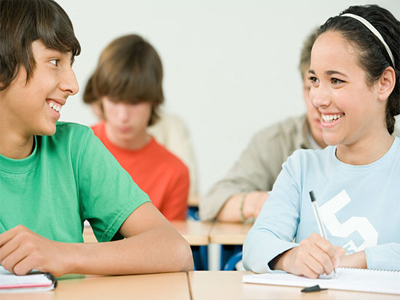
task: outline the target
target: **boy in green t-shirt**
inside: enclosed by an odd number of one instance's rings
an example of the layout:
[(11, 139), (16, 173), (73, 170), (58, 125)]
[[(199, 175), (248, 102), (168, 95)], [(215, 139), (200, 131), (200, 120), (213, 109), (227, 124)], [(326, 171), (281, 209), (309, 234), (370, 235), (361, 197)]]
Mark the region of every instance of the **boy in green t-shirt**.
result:
[[(54, 0), (0, 0), (0, 264), (6, 269), (17, 274), (25, 274), (33, 269), (59, 276), (69, 273), (86, 274), (123, 274), (185, 271), (194, 268), (189, 245), (150, 202), (148, 196), (140, 190), (88, 127), (72, 123), (58, 122), (60, 111), (69, 96), (77, 93), (79, 89), (72, 66), (74, 59), (80, 52), (80, 45), (74, 34), (71, 22), (64, 10)], [(88, 219), (100, 243), (82, 243), (83, 223)]]

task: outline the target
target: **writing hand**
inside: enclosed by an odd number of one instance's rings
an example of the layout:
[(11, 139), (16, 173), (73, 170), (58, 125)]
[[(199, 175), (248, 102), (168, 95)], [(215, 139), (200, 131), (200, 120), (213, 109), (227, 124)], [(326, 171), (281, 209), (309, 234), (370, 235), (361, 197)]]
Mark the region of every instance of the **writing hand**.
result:
[(300, 242), (299, 246), (291, 249), (285, 252), (280, 256), (275, 259), (274, 266), (275, 269), (280, 269), (292, 274), (305, 276), (311, 278), (317, 278), (322, 274), (329, 274), (339, 266), (340, 259), (346, 254), (345, 249), (341, 247), (333, 245), (330, 242), (319, 235), (314, 233), (308, 238)]

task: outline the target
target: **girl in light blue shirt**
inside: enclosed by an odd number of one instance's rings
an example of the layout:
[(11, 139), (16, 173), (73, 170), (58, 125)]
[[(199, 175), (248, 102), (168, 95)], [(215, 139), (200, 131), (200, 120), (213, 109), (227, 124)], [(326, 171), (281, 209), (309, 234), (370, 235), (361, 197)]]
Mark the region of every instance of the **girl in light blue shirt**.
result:
[[(395, 118), (400, 112), (400, 23), (389, 11), (376, 5), (350, 7), (338, 16), (331, 18), (320, 27), (319, 35), (313, 46), (309, 74), (312, 85), (310, 96), (313, 105), (320, 111), (324, 142), (330, 146), (323, 150), (300, 150), (294, 153), (284, 165), (271, 193), (244, 244), (244, 265), (246, 269), (261, 273), (279, 270), (316, 279), (321, 274), (329, 274), (338, 266), (377, 269), (400, 270), (400, 139), (393, 137)], [(326, 234), (326, 239), (320, 235), (309, 194), (314, 190)]]

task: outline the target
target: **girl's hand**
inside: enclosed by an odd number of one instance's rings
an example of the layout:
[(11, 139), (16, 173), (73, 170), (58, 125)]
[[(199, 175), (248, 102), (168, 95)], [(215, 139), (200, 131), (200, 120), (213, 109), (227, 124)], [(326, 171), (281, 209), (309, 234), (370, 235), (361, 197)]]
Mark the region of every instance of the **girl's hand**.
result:
[(319, 275), (332, 273), (340, 264), (340, 260), (346, 253), (345, 249), (341, 247), (333, 245), (327, 240), (315, 233), (308, 238), (301, 241), (299, 246), (291, 249), (278, 256), (272, 263), (273, 269), (280, 269), (292, 274), (305, 276), (311, 278), (318, 278)]

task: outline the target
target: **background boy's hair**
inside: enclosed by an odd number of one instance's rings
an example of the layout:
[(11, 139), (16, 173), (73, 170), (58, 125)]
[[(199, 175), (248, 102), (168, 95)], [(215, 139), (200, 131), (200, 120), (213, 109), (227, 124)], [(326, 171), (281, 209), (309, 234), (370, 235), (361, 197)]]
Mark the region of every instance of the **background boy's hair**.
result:
[(133, 103), (147, 102), (152, 104), (152, 111), (148, 126), (153, 125), (159, 117), (158, 109), (164, 100), (162, 85), (163, 71), (161, 60), (155, 49), (145, 40), (140, 36), (132, 34), (120, 37), (108, 44), (101, 54), (95, 71), (86, 86), (83, 99), (85, 103), (92, 103), (99, 100), (103, 97), (108, 97), (110, 101), (118, 102)]
[(21, 66), (24, 66), (27, 72), (27, 82), (32, 77), (32, 73), (35, 67), (35, 60), (32, 51), (32, 43), (37, 40), (41, 40), (46, 47), (62, 52), (72, 52), (72, 61), (76, 55), (80, 54), (81, 48), (79, 42), (75, 36), (72, 24), (66, 12), (53, 0), (0, 0), (0, 90), (6, 89), (15, 78), (19, 71)]
[(311, 63), (311, 51), (314, 43), (317, 37), (318, 29), (319, 28), (315, 28), (307, 37), (303, 44), (301, 51), (300, 60), (298, 68), (301, 74), (303, 81), (304, 79), (305, 74), (309, 74), (308, 73)]

